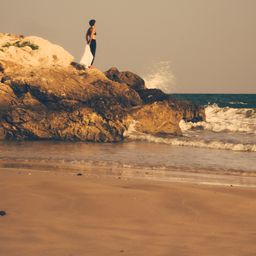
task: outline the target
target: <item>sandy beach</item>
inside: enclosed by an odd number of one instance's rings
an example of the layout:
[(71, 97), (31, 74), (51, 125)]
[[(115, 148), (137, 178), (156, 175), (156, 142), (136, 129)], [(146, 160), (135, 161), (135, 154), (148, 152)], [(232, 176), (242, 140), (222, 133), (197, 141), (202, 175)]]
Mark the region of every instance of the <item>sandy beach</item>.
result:
[(6, 211), (7, 215), (0, 217), (0, 256), (36, 256), (113, 255), (207, 255), (239, 255), (254, 256), (256, 251), (256, 220), (255, 216), (256, 208), (256, 189), (222, 186), (212, 186), (189, 184), (126, 179), (126, 180), (109, 177), (78, 175), (69, 173), (26, 171), (0, 170), (0, 210)]
[(256, 102), (255, 48), (256, 0), (218, 1), (98, 1), (37, 1), (1, 1), (0, 29), (0, 256), (256, 256)]

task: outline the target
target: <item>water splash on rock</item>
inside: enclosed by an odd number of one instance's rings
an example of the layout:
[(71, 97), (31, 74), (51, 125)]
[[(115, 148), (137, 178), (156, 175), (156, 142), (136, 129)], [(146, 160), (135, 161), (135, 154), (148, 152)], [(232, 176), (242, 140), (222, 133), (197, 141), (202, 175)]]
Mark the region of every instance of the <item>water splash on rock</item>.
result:
[(155, 88), (161, 89), (161, 90), (166, 93), (172, 93), (176, 84), (176, 78), (171, 68), (171, 63), (168, 61), (162, 61), (152, 66), (147, 75), (144, 76), (146, 87), (150, 89)]

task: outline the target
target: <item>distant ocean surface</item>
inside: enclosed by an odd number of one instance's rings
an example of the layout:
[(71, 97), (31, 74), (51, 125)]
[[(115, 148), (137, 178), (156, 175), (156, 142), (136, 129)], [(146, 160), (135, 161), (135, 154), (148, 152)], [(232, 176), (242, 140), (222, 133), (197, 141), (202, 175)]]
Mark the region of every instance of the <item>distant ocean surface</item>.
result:
[(216, 105), (221, 108), (229, 107), (232, 108), (250, 108), (255, 109), (256, 107), (256, 94), (173, 94), (174, 99), (189, 100), (197, 104), (206, 106), (211, 105)]
[(189, 100), (206, 107), (206, 121), (197, 123), (192, 123), (181, 121), (180, 126), (184, 136), (155, 136), (138, 132), (132, 124), (125, 134), (125, 141), (121, 143), (108, 144), (60, 142), (52, 141), (8, 142), (0, 142), (0, 168), (20, 168), (35, 169), (37, 165), (48, 170), (67, 166), (77, 168), (77, 170), (84, 170), (88, 165), (96, 167), (102, 167), (111, 169), (116, 168), (122, 168), (129, 170), (133, 168), (157, 171), (161, 170), (166, 173), (172, 170), (181, 170), (190, 172), (225, 173), (234, 173), (241, 176), (256, 177), (256, 94), (174, 94), (173, 97), (179, 99)]

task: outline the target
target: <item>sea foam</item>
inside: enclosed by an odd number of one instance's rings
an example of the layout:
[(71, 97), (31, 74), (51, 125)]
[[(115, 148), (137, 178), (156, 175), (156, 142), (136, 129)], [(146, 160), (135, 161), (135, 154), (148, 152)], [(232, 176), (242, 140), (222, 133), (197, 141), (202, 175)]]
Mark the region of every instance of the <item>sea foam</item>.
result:
[(181, 138), (168, 138), (160, 137), (148, 134), (136, 132), (128, 129), (128, 130), (125, 135), (128, 138), (132, 140), (139, 141), (145, 141), (149, 142), (166, 144), (176, 146), (183, 146), (196, 147), (212, 149), (219, 149), (237, 151), (252, 152), (256, 152), (256, 145), (252, 144), (243, 144), (239, 143), (237, 144), (233, 143), (229, 143), (222, 141), (215, 140), (211, 141), (204, 140), (200, 139), (190, 139), (179, 137)]
[(226, 132), (224, 131), (233, 132), (239, 132), (252, 134), (256, 134), (256, 109), (242, 108), (236, 109), (238, 108), (228, 108), (230, 107), (221, 108), (214, 104), (215, 105), (210, 105), (206, 107), (205, 111), (206, 115), (206, 122), (200, 122), (196, 123), (181, 121), (180, 124), (182, 131), (185, 131), (197, 128), (203, 128), (201, 129), (217, 132)]
[[(156, 143), (166, 144), (174, 146), (182, 146), (193, 147), (213, 149), (217, 149), (237, 151), (250, 152), (256, 152), (256, 144), (243, 143), (229, 142), (224, 140), (218, 139), (209, 139), (197, 137), (179, 136), (181, 137), (162, 137), (144, 133), (136, 131), (136, 122), (133, 122), (128, 129), (124, 134), (125, 138), (135, 141), (145, 141), (149, 142)], [(190, 123), (186, 123), (182, 120), (181, 125), (183, 132), (193, 127), (201, 125), (202, 126), (212, 130), (214, 127), (212, 124), (211, 126), (206, 122), (202, 122), (194, 124)], [(218, 127), (216, 125), (215, 129), (219, 131), (225, 129), (222, 127)], [(238, 131), (237, 130), (241, 131), (241, 128), (234, 130)], [(213, 123), (215, 122), (211, 119), (210, 119)], [(229, 128), (233, 126), (228, 126)]]

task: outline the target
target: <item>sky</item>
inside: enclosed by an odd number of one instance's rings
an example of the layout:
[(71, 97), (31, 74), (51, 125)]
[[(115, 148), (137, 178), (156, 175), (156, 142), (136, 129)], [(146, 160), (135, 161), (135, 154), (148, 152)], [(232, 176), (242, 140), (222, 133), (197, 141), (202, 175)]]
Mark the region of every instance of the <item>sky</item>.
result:
[(88, 21), (93, 18), (97, 20), (97, 49), (95, 65), (103, 71), (115, 66), (122, 71), (128, 70), (142, 76), (151, 85), (169, 87), (169, 91), (177, 93), (256, 93), (256, 13), (256, 0), (159, 0), (155, 1), (143, 0), (105, 0), (46, 0), (42, 1), (28, 0), (0, 0), (1, 11), (0, 20), (0, 32), (39, 36), (62, 46), (73, 55), (78, 63), (83, 53), (85, 41), (84, 36), (88, 26)]

